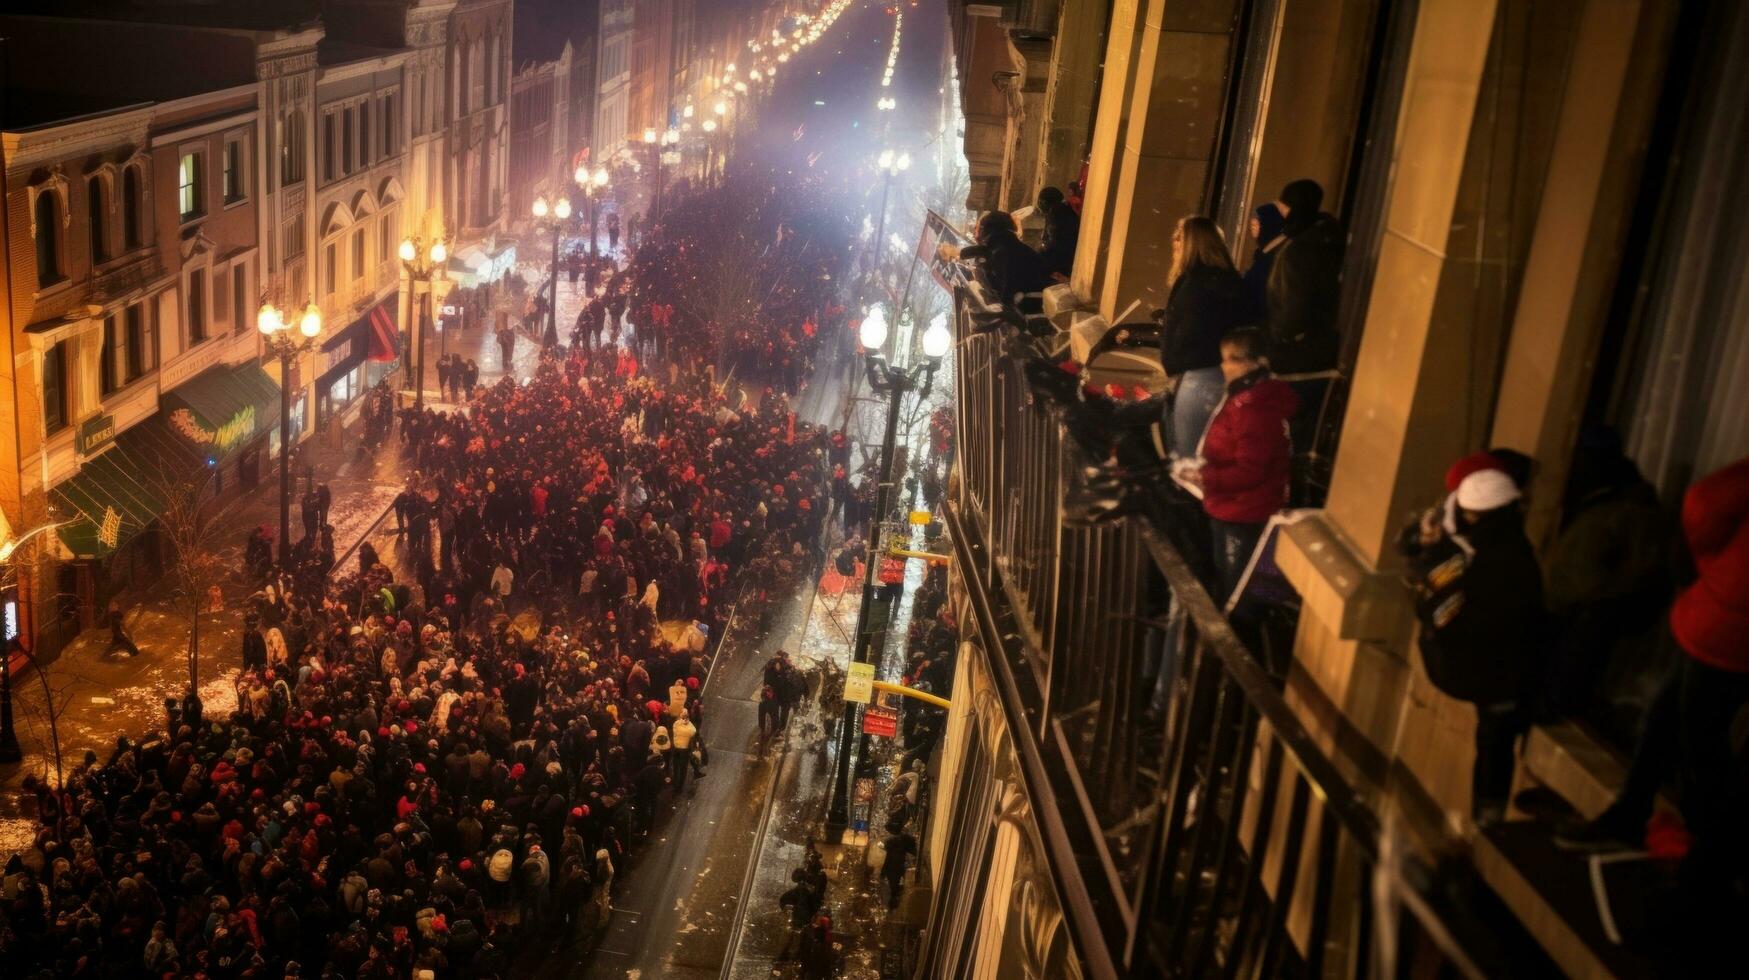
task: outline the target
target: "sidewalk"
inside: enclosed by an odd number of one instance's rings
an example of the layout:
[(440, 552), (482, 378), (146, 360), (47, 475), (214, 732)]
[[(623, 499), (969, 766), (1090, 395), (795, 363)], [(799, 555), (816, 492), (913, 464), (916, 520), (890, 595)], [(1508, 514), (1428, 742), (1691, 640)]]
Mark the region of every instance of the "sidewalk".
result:
[[(64, 770), (74, 767), (88, 749), (106, 760), (119, 735), (136, 738), (163, 723), (163, 698), (181, 695), (187, 685), (189, 620), (174, 598), (175, 582), (168, 575), (124, 596), (130, 632), (141, 653), (136, 658), (110, 652), (108, 627), (83, 631), (46, 670), (61, 707), (58, 722)], [(303, 444), (300, 461), (294, 461), (294, 497), (302, 493), (311, 474), (329, 485), (334, 498), (328, 521), (335, 526), (336, 556), (345, 556), (379, 524), (403, 484), (408, 464), (394, 433), (374, 456), (353, 459), (360, 432), (356, 425), (347, 430), (340, 449), (329, 448), (319, 435)], [(54, 763), (41, 680), (33, 669), (13, 671), (15, 727), (25, 756), (21, 763), (0, 767), (0, 860), (27, 842), (33, 829), (20, 810), (20, 787), (26, 775), (53, 775)], [(200, 614), (200, 693), (208, 716), (228, 714), (235, 706), (233, 681), (238, 665), (243, 609), (254, 588), (238, 576), (223, 582), (225, 610)], [(264, 472), (259, 486), (230, 500), (217, 517), (222, 566), (241, 570), (246, 539), (252, 527), (265, 525), (278, 540), (278, 468)], [(453, 334), (450, 348), (477, 359), (483, 383), (491, 383), (506, 373), (492, 331), (480, 328)], [(538, 344), (519, 342), (512, 366), (519, 378), (532, 374), (538, 359)], [(291, 516), (293, 542), (303, 535), (295, 499)]]

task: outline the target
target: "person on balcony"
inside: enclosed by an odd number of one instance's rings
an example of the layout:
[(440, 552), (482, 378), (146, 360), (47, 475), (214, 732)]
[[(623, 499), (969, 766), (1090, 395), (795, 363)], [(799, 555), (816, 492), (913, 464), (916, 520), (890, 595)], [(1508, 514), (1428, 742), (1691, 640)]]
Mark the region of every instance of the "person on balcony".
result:
[(1732, 729), (1749, 697), (1749, 552), (1749, 456), (1693, 483), (1684, 495), (1680, 521), (1697, 578), (1676, 596), (1665, 625), (1681, 656), (1650, 709), (1621, 793), (1594, 821), (1564, 831), (1555, 841), (1563, 847), (1588, 850), (1637, 847), (1644, 841), (1655, 798), (1668, 778), (1677, 776), (1682, 794), (1682, 816), (1694, 840), (1683, 866), (1683, 882), (1696, 897), (1717, 896), (1730, 876), (1749, 875), (1749, 846), (1744, 843), (1744, 820), (1749, 818), (1749, 791), (1744, 790), (1742, 749), (1732, 756)]
[(1446, 695), (1473, 704), (1477, 713), (1472, 789), (1472, 814), (1480, 826), (1502, 819), (1513, 779), (1517, 738), (1525, 730), (1525, 708), (1543, 674), (1545, 629), (1542, 577), (1535, 553), (1524, 531), (1519, 485), (1498, 464), (1483, 460), (1458, 482), (1447, 507), (1431, 511), (1401, 536), (1398, 547), (1410, 563), (1405, 575), (1421, 624), (1419, 644), (1428, 678)]
[(1067, 203), (1064, 193), (1053, 185), (1042, 189), (1037, 196), (1036, 209), (1044, 219), (1043, 247), (1040, 254), (1048, 273), (1059, 281), (1066, 281), (1071, 274), (1077, 248), (1080, 226), (1079, 213)]
[(1319, 419), (1340, 357), (1339, 309), (1341, 276), (1346, 237), (1339, 220), (1320, 210), (1324, 190), (1314, 180), (1300, 179), (1285, 185), (1275, 206), (1283, 218), (1283, 242), (1275, 248), (1265, 289), (1265, 322), (1270, 341), (1272, 366), (1298, 393), (1303, 410), (1292, 420), (1290, 434), (1296, 455), (1312, 452), (1317, 441)]
[(1290, 450), (1286, 425), (1299, 406), (1298, 398), (1288, 385), (1274, 377), (1264, 356), (1265, 337), (1256, 327), (1241, 327), (1228, 331), (1220, 340), (1220, 368), (1226, 384), (1225, 395), (1204, 433), (1198, 459), (1183, 461), (1176, 467), (1179, 477), (1200, 488), (1204, 511), (1210, 520), (1216, 575), (1217, 600), (1224, 601), (1233, 592), (1270, 516), (1286, 503), (1290, 472)]
[(1160, 357), (1172, 391), (1164, 418), (1171, 456), (1193, 457), (1208, 422), (1223, 397), (1226, 382), (1221, 369), (1221, 340), (1230, 329), (1255, 322), (1255, 312), (1216, 225), (1204, 216), (1188, 216), (1179, 220), (1173, 235), (1173, 260), (1168, 279), (1169, 296), (1162, 314)]
[(1286, 240), (1283, 234), (1284, 219), (1281, 211), (1275, 203), (1271, 202), (1257, 206), (1249, 223), (1249, 233), (1254, 242), (1251, 261), (1243, 275), (1254, 306), (1260, 310), (1267, 309), (1269, 281), (1277, 253)]
[(976, 245), (962, 251), (962, 256), (969, 259), (979, 258), (983, 259), (983, 279), (1004, 303), (1017, 304), (1017, 296), (1041, 291), (1052, 283), (1050, 271), (1044, 258), (1019, 238), (1017, 226), (1012, 216), (1006, 211), (991, 211), (979, 220), (976, 232)]

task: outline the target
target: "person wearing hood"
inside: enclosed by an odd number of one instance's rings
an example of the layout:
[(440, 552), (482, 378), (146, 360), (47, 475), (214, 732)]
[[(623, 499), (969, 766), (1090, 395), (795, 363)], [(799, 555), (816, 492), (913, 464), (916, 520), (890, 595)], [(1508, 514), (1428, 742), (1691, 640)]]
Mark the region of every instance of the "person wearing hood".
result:
[(1018, 237), (1016, 225), (1012, 215), (1004, 211), (992, 211), (982, 217), (977, 226), (975, 246), (962, 252), (964, 258), (983, 258), (983, 279), (1003, 303), (1015, 303), (1018, 295), (1041, 291), (1052, 283), (1046, 260)]
[(1080, 214), (1067, 203), (1064, 193), (1056, 187), (1048, 186), (1039, 191), (1036, 201), (1036, 210), (1044, 220), (1043, 247), (1039, 255), (1048, 273), (1065, 282), (1071, 274), (1077, 247), (1080, 228)]
[(1270, 341), (1272, 366), (1279, 374), (1294, 375), (1335, 369), (1339, 354), (1338, 309), (1345, 238), (1341, 224), (1334, 217), (1320, 210), (1324, 192), (1318, 182), (1300, 178), (1285, 185), (1275, 206), (1283, 218), (1282, 235), (1285, 240), (1275, 250), (1265, 289), (1267, 329)]
[(1450, 527), (1423, 521), (1400, 538), (1400, 549), (1410, 563), (1404, 574), (1422, 626), (1417, 638), (1427, 676), (1443, 693), (1476, 707), (1475, 758), (1471, 780), (1472, 814), (1480, 827), (1502, 819), (1514, 775), (1516, 742), (1526, 727), (1523, 708), (1542, 676), (1545, 624), (1542, 577), (1535, 553), (1524, 531), (1519, 487), (1503, 469), (1484, 466), (1462, 477), (1452, 497)]
[(1249, 233), (1253, 241), (1252, 261), (1245, 271), (1243, 277), (1254, 308), (1261, 311), (1267, 309), (1267, 287), (1276, 256), (1286, 239), (1283, 233), (1284, 222), (1283, 213), (1275, 203), (1271, 202), (1257, 206), (1249, 223)]
[(1253, 310), (1215, 222), (1201, 215), (1180, 218), (1173, 235), (1173, 261), (1169, 276), (1169, 294), (1163, 314), (1160, 347), (1161, 364), (1174, 391), (1165, 420), (1171, 456), (1194, 457), (1199, 440), (1221, 398), (1225, 387), (1220, 365), (1220, 339), (1231, 329), (1255, 322)]
[(1203, 508), (1210, 520), (1216, 573), (1217, 601), (1224, 601), (1233, 592), (1268, 519), (1287, 502), (1291, 457), (1286, 425), (1300, 404), (1294, 389), (1273, 376), (1264, 357), (1264, 334), (1255, 327), (1241, 327), (1228, 332), (1220, 341), (1220, 368), (1226, 384), (1225, 395), (1209, 423), (1197, 457), (1176, 467), (1179, 475), (1201, 489)]

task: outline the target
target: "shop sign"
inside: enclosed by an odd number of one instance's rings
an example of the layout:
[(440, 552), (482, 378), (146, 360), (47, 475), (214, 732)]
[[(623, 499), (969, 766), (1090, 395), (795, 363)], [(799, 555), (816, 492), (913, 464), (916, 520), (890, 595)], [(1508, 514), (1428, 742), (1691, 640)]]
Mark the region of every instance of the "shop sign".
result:
[(75, 443), (78, 454), (82, 456), (90, 456), (113, 441), (116, 433), (113, 414), (107, 413), (100, 413), (89, 418), (80, 424), (75, 434)]
[(883, 692), (880, 704), (871, 704), (864, 708), (862, 719), (862, 729), (864, 733), (873, 736), (894, 737), (897, 733), (900, 710), (898, 696), (887, 692)]
[(872, 663), (854, 663), (849, 664), (849, 669), (844, 688), (843, 699), (847, 702), (868, 704), (872, 697), (875, 668)]
[(201, 425), (192, 412), (185, 408), (176, 409), (169, 416), (170, 425), (186, 438), (198, 445), (211, 445), (220, 450), (226, 450), (252, 435), (255, 431), (256, 419), (254, 406), (245, 406), (215, 430), (208, 430)]

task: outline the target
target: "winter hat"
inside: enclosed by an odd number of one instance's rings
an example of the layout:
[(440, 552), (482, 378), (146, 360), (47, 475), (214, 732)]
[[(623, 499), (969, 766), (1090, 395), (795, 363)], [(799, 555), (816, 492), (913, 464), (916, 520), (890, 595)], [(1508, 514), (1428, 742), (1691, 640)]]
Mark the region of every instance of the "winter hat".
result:
[(1458, 487), (1455, 496), (1458, 506), (1466, 510), (1479, 512), (1491, 511), (1517, 501), (1521, 495), (1519, 488), (1503, 471), (1496, 469), (1487, 469), (1475, 472), (1464, 478)]
[(1289, 223), (1295, 223), (1297, 219), (1314, 217), (1321, 206), (1324, 190), (1315, 180), (1303, 178), (1289, 182), (1284, 186), (1277, 199), (1289, 206), (1291, 213), (1287, 216)]
[(1461, 458), (1452, 464), (1445, 474), (1445, 488), (1448, 493), (1456, 492), (1457, 488), (1469, 475), (1484, 470), (1504, 470), (1501, 461), (1489, 452), (1479, 451)]

